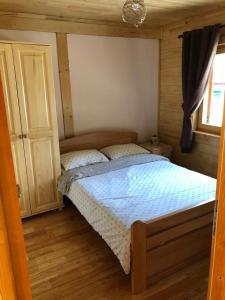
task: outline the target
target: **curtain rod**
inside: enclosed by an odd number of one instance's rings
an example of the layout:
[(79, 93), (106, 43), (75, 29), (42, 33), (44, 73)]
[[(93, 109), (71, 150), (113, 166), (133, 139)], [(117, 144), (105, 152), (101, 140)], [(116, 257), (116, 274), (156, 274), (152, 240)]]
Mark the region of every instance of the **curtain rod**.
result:
[[(181, 38), (183, 38), (183, 34), (182, 34), (178, 36), (179, 40)], [(224, 28), (225, 26), (225, 25), (220, 25), (220, 28)]]

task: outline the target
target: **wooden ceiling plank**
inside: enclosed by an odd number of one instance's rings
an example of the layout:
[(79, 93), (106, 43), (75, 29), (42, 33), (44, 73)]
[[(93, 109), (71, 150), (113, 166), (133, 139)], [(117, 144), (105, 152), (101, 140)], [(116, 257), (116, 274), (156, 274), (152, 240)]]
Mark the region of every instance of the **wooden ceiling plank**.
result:
[(163, 26), (163, 31), (175, 32), (180, 32), (188, 28), (191, 29), (197, 28), (209, 25), (215, 24), (215, 19), (217, 23), (219, 23), (224, 24), (225, 16), (225, 8), (217, 10), (214, 10), (209, 13), (203, 15), (203, 14), (184, 19), (183, 21), (174, 22), (167, 25)]
[[(89, 23), (99, 22), (100, 21), (106, 23), (111, 22), (122, 23), (121, 17), (123, 4), (124, 4), (125, 0), (113, 0), (115, 1), (101, 0), (96, 1), (90, 0), (63, 0), (65, 1), (57, 0), (47, 0), (49, 1), (31, 0), (27, 1), (21, 0), (0, 0), (0, 10), (7, 12), (13, 11), (14, 12), (50, 15), (55, 18), (87, 19)], [(146, 22), (147, 26), (166, 24), (169, 22), (175, 22), (191, 16), (203, 14), (213, 9), (219, 9), (225, 6), (224, 0), (164, 0), (160, 1), (156, 0), (145, 0), (148, 11)]]
[[(148, 10), (147, 18), (143, 26), (137, 29), (121, 21), (121, 12), (122, 6), (125, 0), (116, 0), (111, 3), (106, 0), (100, 0), (96, 2), (92, 0), (67, 0), (63, 1), (59, 0), (49, 0), (42, 3), (38, 0), (22, 1), (24, 0), (0, 0), (0, 10), (4, 10), (0, 15), (0, 28), (5, 29), (13, 29), (55, 32), (94, 35), (126, 37), (151, 38), (161, 39), (161, 29), (175, 31), (186, 27), (187, 24), (194, 28), (201, 24), (213, 24), (216, 15), (223, 22), (225, 6), (224, 0), (165, 0), (161, 1), (155, 0), (145, 0)], [(39, 14), (44, 11), (46, 14)], [(18, 14), (14, 11), (20, 11)], [(28, 13), (32, 12), (36, 14)]]

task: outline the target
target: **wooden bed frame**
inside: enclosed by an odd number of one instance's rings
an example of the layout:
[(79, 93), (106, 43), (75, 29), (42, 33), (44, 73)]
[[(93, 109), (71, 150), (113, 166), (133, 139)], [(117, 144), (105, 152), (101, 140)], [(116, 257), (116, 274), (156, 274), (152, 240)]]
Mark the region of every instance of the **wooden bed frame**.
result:
[[(134, 294), (142, 292), (150, 285), (201, 258), (210, 255), (214, 208), (214, 200), (211, 200), (206, 203), (202, 204), (165, 216), (146, 222), (137, 221), (132, 225), (131, 232), (131, 277), (132, 293)], [(60, 142), (60, 147), (61, 153), (66, 153), (75, 150), (89, 149), (91, 148), (100, 149), (106, 146), (123, 143), (137, 143), (137, 133), (133, 132), (103, 131), (80, 135)]]

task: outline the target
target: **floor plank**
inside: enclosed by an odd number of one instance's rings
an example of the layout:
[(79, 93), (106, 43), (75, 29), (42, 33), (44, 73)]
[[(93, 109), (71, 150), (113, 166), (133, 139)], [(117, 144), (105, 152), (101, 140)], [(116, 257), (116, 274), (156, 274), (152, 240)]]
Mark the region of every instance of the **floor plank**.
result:
[(208, 268), (208, 259), (205, 259), (157, 283), (148, 290), (140, 295), (136, 296), (132, 296), (130, 290), (130, 278), (124, 274), (117, 259), (102, 239), (91, 227), (73, 206), (69, 206), (60, 211), (56, 211), (37, 216), (24, 220), (23, 224), (28, 258), (30, 275), (34, 300), (74, 300), (78, 299), (91, 300), (206, 300)]

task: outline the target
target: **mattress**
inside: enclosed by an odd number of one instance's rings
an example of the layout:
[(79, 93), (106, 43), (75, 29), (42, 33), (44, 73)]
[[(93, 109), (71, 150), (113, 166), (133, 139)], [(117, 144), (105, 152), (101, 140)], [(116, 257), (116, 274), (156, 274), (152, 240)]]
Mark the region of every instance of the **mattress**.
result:
[(73, 182), (67, 195), (85, 218), (91, 225), (102, 237), (112, 250), (119, 260), (126, 274), (130, 272), (130, 255), (131, 233), (131, 226), (136, 220), (147, 221), (171, 214), (215, 199), (216, 184), (216, 180), (212, 178), (173, 164), (168, 161), (162, 160), (139, 165), (135, 165), (107, 173), (80, 179)]

